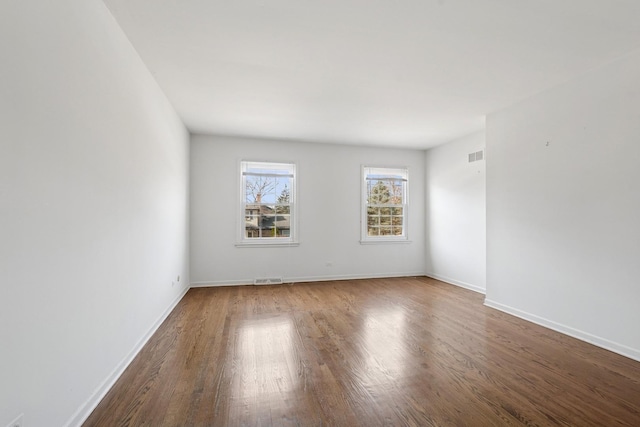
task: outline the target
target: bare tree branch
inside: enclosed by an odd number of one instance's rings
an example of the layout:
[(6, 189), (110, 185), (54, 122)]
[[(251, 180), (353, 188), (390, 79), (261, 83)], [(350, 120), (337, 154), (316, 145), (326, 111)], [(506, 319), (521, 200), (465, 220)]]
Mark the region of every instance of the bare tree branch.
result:
[(246, 195), (251, 197), (253, 200), (249, 202), (257, 203), (261, 203), (263, 195), (267, 193), (271, 192), (275, 190), (276, 182), (274, 179), (270, 179), (269, 177), (258, 176), (253, 179), (246, 179)]

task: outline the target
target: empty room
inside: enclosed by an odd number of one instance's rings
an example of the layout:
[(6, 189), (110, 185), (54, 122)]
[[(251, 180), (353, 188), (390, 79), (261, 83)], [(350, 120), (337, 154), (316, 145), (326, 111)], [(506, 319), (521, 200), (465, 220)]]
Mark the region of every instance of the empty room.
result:
[(640, 426), (640, 4), (634, 0), (407, 0), (401, 1), (3, 0), (0, 11), (0, 426), (631, 426)]

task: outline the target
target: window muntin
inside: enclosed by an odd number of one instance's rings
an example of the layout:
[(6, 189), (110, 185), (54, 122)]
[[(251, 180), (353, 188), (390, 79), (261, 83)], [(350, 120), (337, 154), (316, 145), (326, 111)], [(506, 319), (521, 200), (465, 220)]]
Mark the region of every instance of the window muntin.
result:
[(295, 236), (295, 224), (294, 220), (295, 208), (295, 163), (281, 163), (241, 161), (241, 218), (240, 243), (270, 243), (274, 244), (293, 243)]
[(407, 240), (407, 200), (408, 172), (406, 168), (367, 167), (363, 167), (362, 238), (363, 242)]

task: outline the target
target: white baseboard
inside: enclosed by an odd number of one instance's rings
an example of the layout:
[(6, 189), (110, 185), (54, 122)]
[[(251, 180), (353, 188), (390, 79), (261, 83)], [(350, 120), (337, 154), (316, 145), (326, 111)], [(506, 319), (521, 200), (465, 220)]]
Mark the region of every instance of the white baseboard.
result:
[[(349, 280), (382, 278), (405, 277), (418, 277), (425, 276), (425, 272), (405, 272), (401, 273), (367, 274), (328, 275), (318, 276), (283, 277), (283, 283), (313, 282), (326, 281)], [(235, 279), (221, 281), (217, 280), (192, 282), (190, 287), (214, 287), (225, 286), (248, 285), (254, 285), (254, 279)]]
[(120, 377), (125, 370), (156, 331), (188, 291), (190, 287), (186, 287), (181, 293), (160, 316), (144, 336), (140, 339), (129, 353), (116, 367), (111, 373), (78, 410), (72, 415), (70, 419), (65, 425), (66, 427), (81, 426)]
[(398, 273), (368, 274), (358, 274), (336, 275), (312, 276), (294, 277), (290, 277), (285, 280), (288, 283), (312, 282), (325, 281), (353, 280), (364, 279), (390, 278), (401, 277), (421, 277), (426, 274), (423, 272), (404, 272)]
[(454, 285), (460, 287), (483, 294), (486, 294), (486, 289), (479, 286), (468, 283), (454, 279), (444, 276), (433, 273), (426, 273), (426, 276), (435, 279)]
[(484, 305), (523, 319), (547, 328), (586, 342), (613, 352), (640, 362), (640, 350), (629, 347), (591, 334), (553, 321), (488, 299), (485, 299)]
[(230, 286), (249, 285), (253, 285), (254, 282), (253, 279), (245, 279), (241, 280), (237, 280), (217, 281), (205, 281), (191, 282), (190, 284), (191, 288), (210, 287), (221, 287)]

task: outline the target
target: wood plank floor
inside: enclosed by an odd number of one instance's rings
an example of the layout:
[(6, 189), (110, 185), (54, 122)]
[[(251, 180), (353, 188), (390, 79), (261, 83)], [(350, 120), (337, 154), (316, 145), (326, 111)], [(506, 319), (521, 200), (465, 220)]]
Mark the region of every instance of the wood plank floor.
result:
[(84, 424), (88, 426), (560, 426), (640, 426), (640, 363), (483, 306), (482, 295), (427, 278), (377, 279), (255, 287), (251, 286), (191, 289)]

